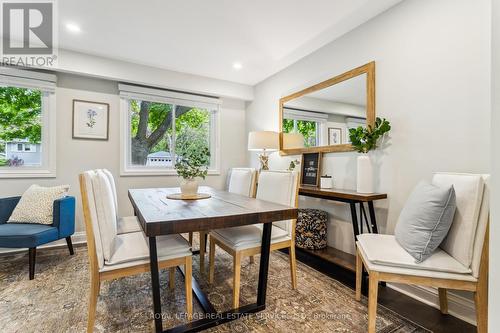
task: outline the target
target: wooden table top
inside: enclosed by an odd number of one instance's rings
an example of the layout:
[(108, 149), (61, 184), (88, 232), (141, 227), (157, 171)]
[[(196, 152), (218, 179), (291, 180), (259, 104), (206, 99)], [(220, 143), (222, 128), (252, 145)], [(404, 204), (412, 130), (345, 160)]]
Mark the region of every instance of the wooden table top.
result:
[(210, 187), (203, 186), (199, 188), (199, 193), (209, 193), (212, 198), (196, 200), (177, 200), (167, 199), (167, 195), (180, 192), (180, 188), (165, 188), (131, 189), (128, 192), (129, 197), (146, 236), (154, 236), (199, 231), (206, 231), (215, 229), (262, 223), (268, 223), (277, 221), (297, 218), (297, 208), (274, 203), (214, 189)]
[(353, 190), (348, 190), (332, 188), (333, 189), (327, 189), (311, 186), (301, 186), (299, 189), (299, 194), (308, 196), (309, 195), (318, 197), (322, 197), (326, 199), (340, 199), (358, 201), (365, 202), (388, 198), (386, 193), (360, 193)]

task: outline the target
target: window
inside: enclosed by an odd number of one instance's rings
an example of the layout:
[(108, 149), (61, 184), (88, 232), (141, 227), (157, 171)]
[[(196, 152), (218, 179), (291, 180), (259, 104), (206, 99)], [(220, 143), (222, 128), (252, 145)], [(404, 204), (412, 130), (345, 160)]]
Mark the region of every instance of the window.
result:
[(321, 146), (321, 131), (328, 118), (328, 114), (290, 108), (284, 108), (284, 114), (282, 126), (284, 133), (292, 133), (290, 132), (301, 133), (304, 137), (304, 146), (307, 147)]
[(0, 73), (0, 177), (55, 177), (55, 134), (50, 131), (54, 118), (51, 108), (55, 108), (55, 75), (6, 68), (1, 68)]
[(283, 132), (286, 133), (292, 133), (290, 132), (301, 133), (304, 137), (304, 147), (313, 147), (319, 145), (318, 140), (319, 135), (318, 134), (319, 127), (319, 123), (314, 121), (303, 120), (289, 119), (283, 119)]
[(210, 173), (218, 173), (218, 146), (217, 142), (218, 100), (213, 98), (209, 98), (210, 103), (206, 102), (207, 97), (203, 97), (168, 91), (120, 84), (120, 88), (122, 99), (122, 138), (124, 145), (122, 151), (122, 175), (162, 174), (176, 174), (174, 169), (175, 163), (189, 152), (197, 151), (200, 155), (204, 156)]

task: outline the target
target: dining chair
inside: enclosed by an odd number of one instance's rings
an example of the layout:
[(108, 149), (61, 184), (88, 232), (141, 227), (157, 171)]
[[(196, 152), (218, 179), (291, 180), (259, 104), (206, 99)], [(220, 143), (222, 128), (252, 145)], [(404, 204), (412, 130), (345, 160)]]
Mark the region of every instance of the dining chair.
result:
[(356, 262), (356, 300), (361, 301), (361, 283), (363, 266), (368, 273), (369, 279), (368, 304), (368, 333), (376, 332), (376, 317), (378, 286), (378, 282), (389, 282), (420, 285), (438, 288), (440, 309), (443, 314), (448, 313), (447, 294), (447, 289), (465, 290), (474, 292), (476, 309), (477, 329), (479, 333), (487, 333), (488, 275), (489, 196), (489, 175), (445, 173), (437, 173), (433, 176), (432, 183), (437, 186), (453, 186), (455, 190), (457, 206), (452, 225), (447, 236), (438, 249), (431, 256), (421, 263), (415, 263), (414, 258), (405, 251), (398, 243), (393, 235), (369, 234), (358, 235)]
[[(232, 193), (239, 194), (250, 197), (255, 197), (256, 182), (256, 178), (257, 173), (255, 168), (231, 168), (228, 174), (227, 191)], [(206, 231), (199, 231), (200, 247), (200, 272), (204, 272), (204, 263), (206, 247), (207, 235)], [(192, 246), (193, 235), (192, 233), (189, 233), (189, 242)]]
[[(97, 302), (101, 282), (151, 271), (150, 270), (149, 250), (147, 237), (141, 232), (132, 232), (121, 234), (117, 232), (116, 214), (111, 183), (105, 173), (101, 170), (92, 170), (85, 172), (79, 176), (83, 213), (85, 225), (90, 268), (91, 286), (89, 295), (88, 318), (87, 332), (92, 332), (94, 328)], [(157, 236), (158, 255), (159, 259), (158, 265), (160, 269), (170, 268), (170, 279), (169, 284), (170, 288), (174, 289), (174, 280), (175, 267), (184, 265), (185, 273), (186, 310), (188, 319), (192, 319), (192, 257), (191, 248), (185, 239), (179, 235)]]
[[(209, 283), (213, 283), (215, 266), (215, 251), (217, 245), (233, 257), (233, 308), (239, 308), (239, 302), (241, 262), (243, 257), (259, 254), (261, 250), (262, 229), (262, 225), (251, 225), (245, 226), (214, 230), (210, 232), (209, 268)], [(298, 173), (285, 171), (262, 171), (259, 176), (256, 198), (263, 200), (285, 205), (296, 207), (298, 206)], [(291, 284), (293, 289), (297, 288), (296, 269), (295, 246), (295, 227), (296, 219), (274, 222), (271, 234), (271, 251), (288, 248), (289, 252), (291, 279)]]

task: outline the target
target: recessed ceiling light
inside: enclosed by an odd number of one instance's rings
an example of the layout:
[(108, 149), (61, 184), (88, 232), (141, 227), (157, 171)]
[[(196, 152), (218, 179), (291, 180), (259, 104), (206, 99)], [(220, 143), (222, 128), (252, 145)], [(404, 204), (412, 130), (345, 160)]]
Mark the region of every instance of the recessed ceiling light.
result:
[(66, 26), (67, 30), (73, 33), (77, 33), (81, 32), (81, 30), (79, 26), (73, 23), (67, 23)]
[(239, 62), (234, 62), (233, 65), (233, 69), (238, 70), (242, 69), (242, 64)]

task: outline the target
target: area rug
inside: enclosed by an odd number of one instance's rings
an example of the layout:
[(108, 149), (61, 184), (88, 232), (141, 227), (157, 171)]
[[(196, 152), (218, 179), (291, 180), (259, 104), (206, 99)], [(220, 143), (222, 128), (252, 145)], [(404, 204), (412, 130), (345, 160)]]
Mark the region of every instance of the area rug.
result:
[[(88, 261), (86, 247), (79, 246), (74, 256), (70, 256), (66, 248), (40, 249), (37, 254), (36, 276), (34, 280), (28, 280), (27, 253), (0, 255), (0, 329), (1, 333), (20, 332), (86, 332), (87, 305), (89, 282)], [(355, 302), (353, 290), (300, 262), (297, 266), (298, 290), (291, 290), (288, 255), (275, 251), (270, 258), (270, 266), (266, 310), (254, 315), (210, 329), (209, 332), (367, 332), (367, 308), (366, 297), (360, 302)], [(98, 302), (95, 332), (153, 332), (150, 274), (145, 274), (102, 283)], [(231, 306), (232, 258), (218, 248), (216, 255), (216, 268), (214, 285), (210, 286), (207, 281), (207, 274), (200, 274), (198, 256), (193, 257), (193, 274), (218, 310), (228, 310)], [(182, 275), (177, 271), (175, 291), (168, 288), (168, 270), (160, 273), (164, 319), (164, 329), (184, 322), (185, 298)], [(378, 309), (377, 332), (430, 332), (380, 305)], [(240, 305), (256, 302), (259, 256), (252, 265), (248, 259), (244, 260), (241, 275), (241, 292)], [(201, 315), (201, 309), (195, 300), (194, 305), (195, 315)]]

